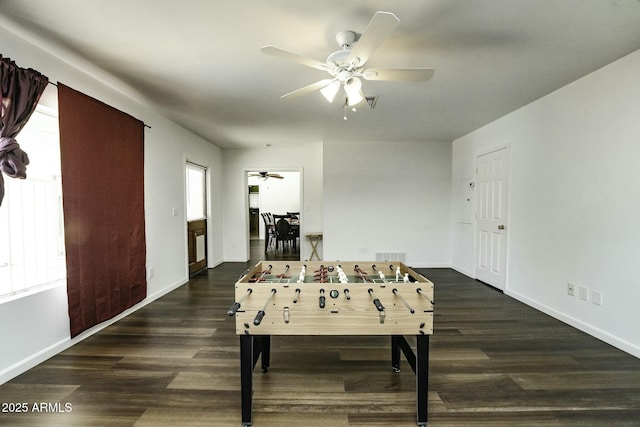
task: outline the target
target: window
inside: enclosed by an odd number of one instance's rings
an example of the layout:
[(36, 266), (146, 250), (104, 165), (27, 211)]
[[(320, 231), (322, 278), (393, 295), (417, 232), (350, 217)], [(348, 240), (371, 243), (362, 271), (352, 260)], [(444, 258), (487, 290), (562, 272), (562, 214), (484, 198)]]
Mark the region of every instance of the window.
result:
[(59, 283), (66, 278), (60, 163), (60, 155), (57, 108), (48, 108), (41, 103), (17, 138), (23, 150), (28, 153), (30, 162), (27, 168), (27, 179), (23, 180), (5, 177), (5, 198), (0, 208), (0, 234), (2, 242), (0, 246), (0, 301), (14, 298), (36, 288)]
[(192, 163), (186, 163), (186, 182), (187, 204), (187, 220), (189, 221), (206, 218), (206, 168)]

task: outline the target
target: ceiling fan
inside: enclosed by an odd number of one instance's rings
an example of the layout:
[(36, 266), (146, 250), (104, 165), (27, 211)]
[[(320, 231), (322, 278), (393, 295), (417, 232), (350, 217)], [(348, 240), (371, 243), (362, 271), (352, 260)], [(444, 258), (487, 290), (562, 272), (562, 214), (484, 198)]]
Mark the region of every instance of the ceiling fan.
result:
[(342, 86), (346, 95), (346, 105), (353, 106), (364, 100), (361, 78), (366, 80), (389, 81), (428, 81), (434, 74), (434, 69), (392, 69), (364, 68), (367, 62), (375, 51), (393, 32), (398, 27), (400, 20), (392, 13), (379, 11), (374, 14), (372, 19), (360, 37), (354, 31), (341, 31), (335, 37), (341, 49), (330, 54), (324, 62), (309, 58), (270, 45), (262, 47), (262, 53), (273, 56), (283, 58), (313, 68), (328, 72), (331, 77), (282, 95), (281, 98), (306, 94), (319, 90), (328, 101), (332, 102)]
[(269, 173), (265, 171), (264, 172), (250, 173), (249, 172), (249, 176), (252, 176), (257, 177), (261, 180), (265, 181), (269, 178), (284, 179), (284, 177), (276, 173)]

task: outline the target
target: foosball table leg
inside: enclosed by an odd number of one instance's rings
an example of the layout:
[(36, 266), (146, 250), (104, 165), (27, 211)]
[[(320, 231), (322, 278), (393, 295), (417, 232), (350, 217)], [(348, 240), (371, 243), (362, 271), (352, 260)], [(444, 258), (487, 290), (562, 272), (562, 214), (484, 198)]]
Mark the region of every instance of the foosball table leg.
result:
[(391, 338), (391, 355), (392, 367), (393, 371), (397, 373), (400, 372), (400, 361), (401, 355), (400, 340), (403, 338), (398, 336), (394, 335)]
[(252, 425), (252, 381), (253, 371), (258, 358), (261, 357), (261, 367), (263, 372), (267, 373), (270, 363), (270, 335), (253, 336), (251, 335), (240, 335), (240, 342), (241, 381), (241, 393), (242, 423), (243, 427), (247, 427)]
[(416, 401), (417, 423), (418, 427), (426, 427), (427, 423), (428, 387), (429, 344), (429, 335), (422, 335), (416, 335), (416, 351), (414, 353), (411, 347), (404, 337), (400, 335), (391, 335), (391, 351), (392, 367), (395, 372), (400, 372), (400, 364), (401, 352), (416, 375)]
[(252, 390), (253, 360), (253, 336), (247, 335), (240, 335), (240, 342), (241, 376), (241, 401), (242, 423), (243, 427), (252, 426)]
[(427, 426), (428, 394), (428, 385), (429, 345), (429, 335), (417, 335), (416, 364), (416, 369), (417, 407), (417, 425), (423, 427)]
[(267, 335), (265, 336), (261, 336), (261, 368), (264, 373), (268, 372), (268, 369), (270, 365), (270, 341), (271, 335)]

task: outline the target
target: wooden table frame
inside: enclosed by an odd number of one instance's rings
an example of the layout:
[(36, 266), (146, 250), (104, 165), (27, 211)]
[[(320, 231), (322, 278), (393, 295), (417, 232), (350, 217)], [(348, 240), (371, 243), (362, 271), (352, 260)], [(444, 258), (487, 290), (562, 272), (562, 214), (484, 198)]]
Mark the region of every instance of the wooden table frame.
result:
[[(428, 404), (428, 376), (429, 354), (429, 335), (416, 335), (416, 349), (415, 353), (403, 335), (391, 335), (391, 357), (392, 367), (395, 372), (400, 372), (401, 352), (413, 370), (416, 377), (416, 401), (417, 425), (421, 427), (427, 426)], [(261, 368), (264, 373), (268, 372), (270, 364), (270, 351), (271, 335), (240, 335), (241, 383), (242, 415), (242, 426), (247, 427), (252, 425), (252, 412), (253, 372), (259, 358), (261, 358)]]
[(317, 251), (317, 247), (319, 243), (322, 239), (323, 237), (323, 233), (319, 233), (315, 232), (317, 233), (306, 233), (306, 237), (309, 241), (311, 246), (312, 251), (309, 257), (309, 261), (313, 260), (314, 256), (316, 257), (318, 261), (321, 259)]
[[(263, 373), (267, 373), (270, 365), (271, 336), (388, 336), (391, 341), (391, 364), (394, 371), (399, 372), (402, 353), (416, 376), (416, 403), (417, 425), (423, 427), (427, 425), (429, 338), (433, 331), (434, 284), (426, 278), (401, 262), (374, 264), (370, 262), (339, 261), (271, 262), (258, 262), (235, 283), (235, 301), (227, 314), (236, 318), (236, 333), (240, 339), (242, 426), (252, 426), (253, 371), (260, 358)], [(405, 337), (416, 336), (416, 348), (415, 353)]]

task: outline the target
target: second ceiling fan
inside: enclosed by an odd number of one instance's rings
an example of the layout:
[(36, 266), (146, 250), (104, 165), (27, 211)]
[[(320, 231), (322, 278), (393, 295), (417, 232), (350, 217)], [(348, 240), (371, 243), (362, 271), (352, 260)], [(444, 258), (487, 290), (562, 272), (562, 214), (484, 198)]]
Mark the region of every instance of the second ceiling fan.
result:
[(277, 173), (270, 173), (266, 171), (260, 171), (262, 172), (249, 173), (248, 177), (249, 176), (253, 177), (257, 177), (262, 180), (265, 181), (269, 178), (283, 179), (285, 178), (281, 175)]
[(363, 68), (375, 51), (393, 32), (398, 26), (400, 21), (393, 13), (380, 11), (374, 14), (372, 19), (360, 37), (354, 31), (342, 31), (336, 35), (336, 39), (341, 49), (330, 54), (325, 62), (301, 56), (289, 51), (269, 45), (262, 48), (262, 53), (273, 56), (283, 58), (313, 68), (328, 72), (331, 77), (316, 82), (281, 96), (282, 98), (307, 94), (319, 90), (331, 103), (342, 86), (346, 95), (346, 105), (353, 106), (364, 100), (361, 78), (366, 80), (387, 81), (428, 81), (434, 74), (434, 70), (422, 68), (414, 69), (403, 68), (395, 69)]

